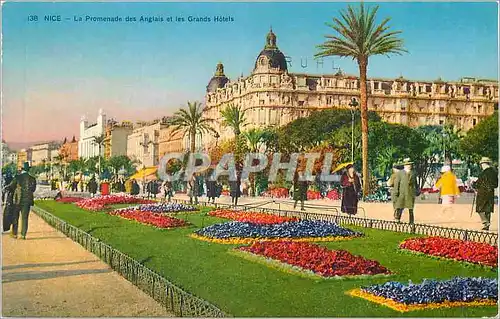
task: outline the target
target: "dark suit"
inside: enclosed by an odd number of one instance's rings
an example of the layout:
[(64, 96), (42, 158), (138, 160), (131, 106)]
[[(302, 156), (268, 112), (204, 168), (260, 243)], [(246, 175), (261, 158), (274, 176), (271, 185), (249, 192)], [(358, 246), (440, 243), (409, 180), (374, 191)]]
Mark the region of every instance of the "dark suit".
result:
[(484, 226), (484, 229), (488, 229), (490, 225), (491, 215), (494, 210), (494, 190), (498, 185), (498, 175), (495, 169), (491, 167), (488, 167), (480, 173), (478, 179), (474, 185), (477, 190), (476, 205), (476, 212), (479, 214)]
[(28, 229), (28, 219), (30, 210), (32, 205), (34, 205), (34, 193), (36, 189), (36, 181), (34, 177), (30, 175), (26, 172), (22, 172), (21, 174), (17, 175), (15, 179), (8, 186), (16, 192), (16, 187), (20, 186), (20, 196), (14, 196), (14, 203), (17, 208), (13, 211), (12, 228), (12, 234), (17, 237), (18, 230), (19, 210), (20, 210), (22, 222), (21, 233), (22, 236), (25, 237)]

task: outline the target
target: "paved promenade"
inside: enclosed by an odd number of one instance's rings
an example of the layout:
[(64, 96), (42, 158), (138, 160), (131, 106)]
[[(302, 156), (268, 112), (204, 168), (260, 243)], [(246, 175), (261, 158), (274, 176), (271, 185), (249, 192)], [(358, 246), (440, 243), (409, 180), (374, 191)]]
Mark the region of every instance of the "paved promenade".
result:
[[(426, 224), (447, 227), (466, 229), (481, 230), (482, 226), (479, 215), (474, 211), (471, 216), (473, 194), (463, 194), (457, 204), (452, 205), (454, 211), (447, 211), (443, 213), (441, 204), (437, 204), (437, 194), (432, 194), (426, 199), (417, 199), (415, 207), (415, 223)], [(365, 218), (388, 220), (394, 220), (393, 213), (392, 203), (368, 203), (360, 202), (357, 217)], [(262, 207), (289, 210), (293, 210), (293, 201), (286, 199), (274, 199), (274, 203), (272, 203), (273, 199), (261, 197), (249, 197), (243, 196), (238, 200), (238, 204), (247, 205), (253, 205)], [(307, 212), (318, 212), (336, 214), (333, 208), (337, 208), (340, 214), (340, 209), (341, 201), (323, 200), (311, 200), (305, 202)], [(490, 232), (498, 232), (498, 207), (495, 205), (495, 212), (492, 216)], [(231, 204), (231, 198), (228, 196), (222, 196), (215, 202), (227, 204)], [(403, 222), (408, 222), (408, 214), (406, 210), (401, 218)], [(173, 197), (180, 199), (189, 199), (185, 194), (180, 194)], [(201, 197), (200, 200), (207, 201), (207, 197)], [(262, 205), (267, 202), (269, 204)]]
[(171, 316), (167, 311), (151, 298), (115, 272), (99, 259), (79, 245), (55, 230), (35, 214), (31, 212), (27, 240), (16, 240), (3, 233), (2, 239), (2, 317), (104, 317), (167, 317)]

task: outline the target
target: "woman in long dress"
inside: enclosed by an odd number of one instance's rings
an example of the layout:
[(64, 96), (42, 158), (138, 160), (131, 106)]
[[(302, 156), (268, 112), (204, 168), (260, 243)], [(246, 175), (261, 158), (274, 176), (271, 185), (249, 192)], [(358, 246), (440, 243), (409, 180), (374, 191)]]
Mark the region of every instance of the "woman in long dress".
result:
[(361, 189), (361, 183), (359, 178), (352, 164), (351, 164), (346, 167), (346, 171), (344, 173), (341, 178), (342, 194), (341, 211), (350, 215), (356, 215), (358, 206), (358, 194)]

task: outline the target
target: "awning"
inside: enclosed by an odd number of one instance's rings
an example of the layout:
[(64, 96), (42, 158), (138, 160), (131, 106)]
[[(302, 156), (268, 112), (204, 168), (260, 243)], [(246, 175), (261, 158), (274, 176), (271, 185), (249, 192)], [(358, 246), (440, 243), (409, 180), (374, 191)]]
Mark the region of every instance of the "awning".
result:
[(158, 168), (156, 167), (148, 167), (143, 169), (142, 169), (134, 174), (129, 179), (143, 180), (144, 179), (149, 180), (156, 179), (156, 173)]
[(337, 172), (341, 170), (349, 165), (351, 165), (354, 163), (352, 162), (345, 162), (347, 163), (343, 163), (337, 166), (333, 172), (333, 173)]

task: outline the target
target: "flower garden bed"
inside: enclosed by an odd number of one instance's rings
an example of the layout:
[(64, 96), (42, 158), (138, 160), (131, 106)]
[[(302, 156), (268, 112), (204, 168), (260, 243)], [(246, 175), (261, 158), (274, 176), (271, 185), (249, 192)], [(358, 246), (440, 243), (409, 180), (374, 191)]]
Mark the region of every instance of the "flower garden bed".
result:
[(264, 197), (281, 198), (288, 198), (289, 196), (289, 190), (285, 188), (279, 187), (280, 188), (267, 189), (269, 190), (265, 191), (260, 195)]
[(109, 205), (122, 204), (144, 204), (155, 203), (155, 201), (141, 199), (130, 195), (104, 195), (106, 196), (101, 196), (87, 199), (77, 202), (76, 205), (81, 208), (88, 210), (95, 211), (99, 211), (105, 209), (105, 207)]
[(162, 215), (162, 214), (145, 211), (138, 210), (134, 209), (120, 209), (108, 213), (111, 215), (119, 216), (129, 220), (134, 220), (141, 223), (154, 226), (160, 228), (173, 228), (180, 227), (188, 225), (186, 221), (172, 217)]
[(278, 242), (255, 242), (251, 246), (239, 247), (236, 251), (252, 256), (257, 261), (261, 261), (279, 269), (291, 272), (297, 272), (309, 276), (320, 278), (358, 278), (362, 276), (387, 275), (391, 274), (389, 270), (381, 265), (376, 261), (366, 259), (360, 256), (355, 256), (344, 250), (332, 250), (315, 244), (300, 242), (280, 241)]
[(317, 200), (322, 199), (321, 193), (318, 191), (308, 190), (307, 193), (307, 200)]
[(286, 222), (291, 221), (297, 221), (298, 219), (294, 217), (283, 217), (262, 213), (244, 211), (239, 211), (219, 209), (220, 210), (210, 211), (209, 216), (229, 219), (240, 222), (244, 222), (263, 225), (266, 224), (273, 224)]
[(341, 193), (336, 189), (334, 189), (327, 192), (326, 198), (330, 199), (331, 200), (341, 200)]
[(159, 213), (175, 213), (180, 212), (199, 211), (196, 207), (179, 203), (161, 203), (159, 204), (144, 204), (134, 207), (133, 208), (141, 211)]
[(498, 252), (496, 247), (488, 244), (438, 237), (429, 237), (425, 238), (417, 238), (407, 239), (398, 246), (403, 250), (413, 253), (418, 253), (443, 258), (494, 267), (498, 267)]
[(464, 278), (456, 277), (447, 281), (425, 280), (420, 284), (412, 284), (411, 282), (407, 285), (397, 282), (388, 282), (384, 284), (365, 287), (349, 291), (348, 295), (359, 297), (383, 305), (400, 312), (428, 309), (457, 307), (474, 306), (496, 305), (498, 298), (498, 284), (496, 279), (478, 278)]
[(345, 240), (361, 236), (362, 234), (329, 222), (321, 221), (302, 220), (295, 222), (286, 222), (275, 224), (260, 225), (251, 223), (236, 222), (234, 221), (226, 223), (212, 225), (196, 231), (191, 237), (211, 242), (230, 244), (242, 244), (251, 243), (255, 241), (275, 241), (280, 240), (303, 241), (328, 241)]

